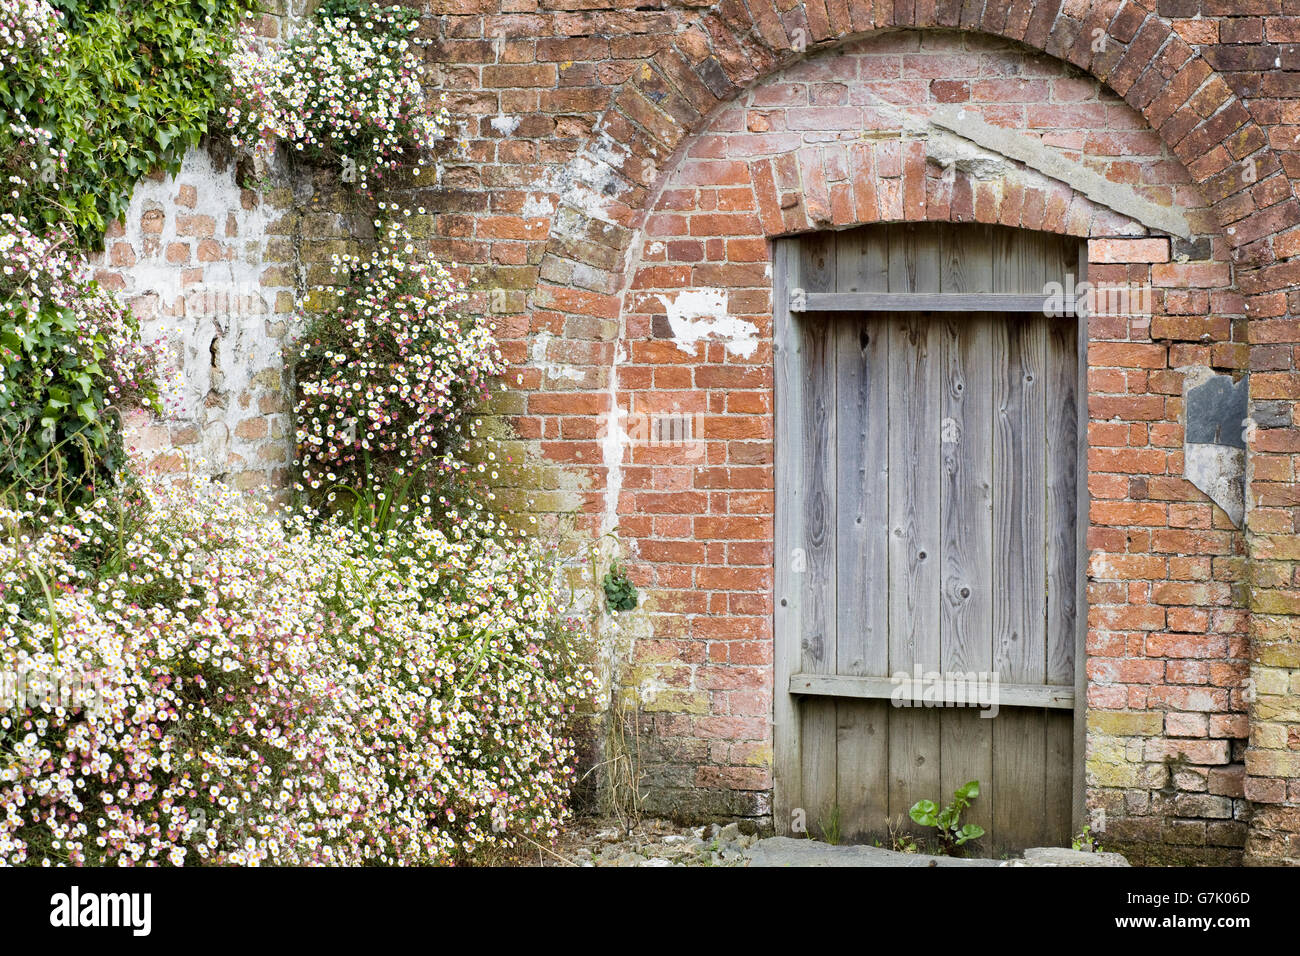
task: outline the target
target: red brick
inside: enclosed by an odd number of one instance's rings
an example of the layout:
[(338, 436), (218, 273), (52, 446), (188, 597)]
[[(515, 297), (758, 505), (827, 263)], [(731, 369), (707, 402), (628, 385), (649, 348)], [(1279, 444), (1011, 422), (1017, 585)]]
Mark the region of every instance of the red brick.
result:
[(1164, 238), (1150, 239), (1112, 239), (1091, 239), (1088, 244), (1090, 262), (1098, 263), (1124, 263), (1139, 262), (1162, 263), (1169, 261), (1169, 240)]

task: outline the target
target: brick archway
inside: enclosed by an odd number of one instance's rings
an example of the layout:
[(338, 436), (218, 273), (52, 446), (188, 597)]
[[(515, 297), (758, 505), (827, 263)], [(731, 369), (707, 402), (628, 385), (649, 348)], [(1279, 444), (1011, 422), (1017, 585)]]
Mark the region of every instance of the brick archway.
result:
[[(678, 148), (717, 109), (749, 87), (793, 63), (857, 37), (899, 28), (955, 28), (1014, 41), (1078, 67), (1111, 89), (1141, 115), (1202, 188), (1241, 263), (1265, 269), (1300, 252), (1300, 240), (1290, 239), (1275, 251), (1270, 240), (1300, 222), (1293, 188), (1269, 139), (1225, 81), (1160, 16), (1131, 0), (1018, 1), (1009, 8), (989, 9), (977, 17), (965, 14), (960, 4), (924, 2), (889, 7), (845, 0), (800, 4), (782, 15), (771, 0), (724, 0), (649, 59), (622, 85), (594, 130), (590, 146), (572, 163), (568, 179), (574, 190), (565, 200), (547, 254), (553, 258), (615, 271), (613, 266), (583, 258), (579, 236), (589, 244), (625, 253), (645, 210), (645, 201)], [(1251, 284), (1248, 295), (1288, 287), (1300, 276), (1300, 269), (1268, 269)]]
[[(1237, 286), (1252, 319), (1280, 332), (1288, 316), (1285, 292), (1300, 279), (1300, 263), (1288, 258), (1300, 249), (1290, 231), (1300, 218), (1292, 187), (1264, 134), (1224, 81), (1160, 18), (1135, 3), (1018, 4), (965, 21), (950, 5), (878, 13), (856, 4), (805, 4), (781, 16), (766, 0), (758, 0), (747, 9), (737, 2), (721, 4), (644, 63), (616, 93), (589, 145), (569, 167), (568, 190), (554, 219), (532, 305), (573, 319), (625, 317), (624, 337), (635, 338), (651, 320), (635, 306), (636, 288), (624, 286), (625, 271), (656, 197), (694, 134), (724, 105), (760, 79), (855, 35), (903, 27), (956, 27), (1010, 39), (1073, 64), (1106, 84), (1142, 115), (1199, 186), (1238, 265)], [(853, 154), (847, 176), (828, 179), (825, 156), (746, 163), (759, 199), (762, 236), (890, 218), (975, 219), (1088, 235), (1124, 235), (1129, 223), (1069, 190), (1032, 186), (1017, 199), (1009, 182), (999, 188), (957, 173), (946, 196), (934, 175), (900, 176), (902, 214), (853, 189), (855, 164), (878, 161), (872, 148)], [(1275, 698), (1295, 660), (1286, 574), (1290, 566), (1270, 534), (1249, 535), (1257, 583), (1251, 657), (1262, 692)], [(1251, 852), (1259, 861), (1293, 856), (1298, 820), (1295, 757), (1283, 746), (1247, 754), (1246, 793), (1257, 809)], [(1273, 471), (1252, 483), (1253, 503), (1275, 512), (1289, 500), (1290, 486)], [(761, 774), (701, 767), (699, 786), (761, 785)], [(641, 477), (611, 458), (608, 445), (604, 467), (621, 472), (612, 493), (613, 515)], [(1286, 452), (1291, 435), (1283, 428), (1255, 432), (1253, 452)], [(1145, 247), (1120, 242), (1103, 254), (1116, 266), (1151, 257)], [(700, 342), (705, 356), (725, 354), (725, 344)], [(780, 163), (795, 163), (794, 174), (782, 189)], [(710, 372), (722, 384), (737, 373)], [(605, 397), (617, 402), (617, 381)], [(737, 463), (714, 462), (720, 472)], [(706, 605), (700, 612), (728, 611)]]

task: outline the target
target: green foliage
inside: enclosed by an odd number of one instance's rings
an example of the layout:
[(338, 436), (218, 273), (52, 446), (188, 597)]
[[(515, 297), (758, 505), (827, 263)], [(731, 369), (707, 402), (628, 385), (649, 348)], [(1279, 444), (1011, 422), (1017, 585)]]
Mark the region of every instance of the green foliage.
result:
[(0, 491), (13, 490), (45, 497), (78, 481), (85, 495), (122, 465), (118, 418), (121, 408), (144, 405), (159, 410), (156, 377), (158, 351), (139, 342), (139, 327), (130, 310), (81, 274), (78, 260), (61, 251), (66, 237), (49, 239), (35, 236), (7, 215), (0, 215), (7, 241), (0, 253)]
[(638, 603), (638, 591), (626, 575), (619, 564), (615, 562), (606, 573), (602, 581), (607, 607), (612, 611), (625, 611), (634, 609)]
[[(55, 54), (53, 64), (27, 60), (0, 76), (0, 111), (7, 119), (0, 127), (0, 150), (5, 173), (34, 162), (43, 172), (30, 177), (28, 187), (6, 193), (1, 210), (25, 217), (36, 231), (61, 222), (72, 229), (80, 245), (98, 247), (107, 224), (123, 215), (135, 182), (153, 170), (177, 171), (185, 151), (200, 142), (224, 78), (223, 60), (231, 45), (234, 25), (255, 0), (51, 0), (64, 14), (65, 51)], [(47, 151), (66, 151), (66, 169), (59, 170), (41, 145), (25, 142), (9, 128), (9, 119), (25, 115), (27, 124), (53, 134)]]
[(1085, 825), (1080, 833), (1072, 838), (1071, 848), (1076, 851), (1097, 852), (1104, 852), (1102, 847), (1096, 836), (1092, 831), (1090, 825)]
[(828, 820), (818, 820), (824, 842), (830, 845), (839, 845), (843, 838), (841, 818), (841, 806), (837, 803), (832, 806)]
[(956, 790), (950, 803), (941, 809), (934, 801), (920, 800), (909, 809), (910, 818), (919, 825), (937, 828), (942, 851), (951, 856), (957, 848), (984, 835), (983, 828), (975, 824), (960, 824), (960, 815), (980, 793), (980, 786), (978, 780), (971, 780)]
[[(0, 482), (39, 492), (48, 487), (63, 487), (63, 477), (93, 473), (102, 465), (110, 473), (122, 449), (103, 413), (105, 378), (95, 372), (108, 344), (98, 335), (88, 343), (95, 362), (83, 370), (78, 356), (67, 353), (66, 345), (77, 316), (65, 309), (46, 308), (27, 327), (28, 334), (20, 341), (11, 329), (0, 330), (0, 360), (9, 391), (0, 407)], [(47, 368), (55, 373), (48, 381), (45, 375)]]

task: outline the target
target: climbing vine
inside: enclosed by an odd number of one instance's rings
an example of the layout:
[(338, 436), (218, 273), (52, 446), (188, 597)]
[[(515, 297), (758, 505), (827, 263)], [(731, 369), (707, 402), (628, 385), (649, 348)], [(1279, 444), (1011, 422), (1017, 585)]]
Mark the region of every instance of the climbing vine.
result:
[(123, 214), (136, 181), (153, 170), (178, 170), (184, 152), (199, 142), (215, 104), (234, 25), (251, 0), (0, 0), (0, 171), (4, 179), (0, 213), (0, 491), (24, 490), (39, 495), (63, 487), (87, 494), (122, 465), (116, 413), (132, 405), (156, 406), (157, 349), (142, 343), (132, 313), (90, 279), (82, 251), (100, 245), (106, 225)]
[(80, 246), (97, 247), (108, 223), (122, 216), (136, 181), (153, 170), (176, 171), (186, 150), (199, 144), (224, 82), (224, 62), (233, 43), (235, 25), (254, 0), (5, 0), (0, 7), (0, 46), (5, 67), (0, 76), (0, 155), (7, 188), (0, 210), (25, 219), (35, 232), (58, 226), (69, 230)]

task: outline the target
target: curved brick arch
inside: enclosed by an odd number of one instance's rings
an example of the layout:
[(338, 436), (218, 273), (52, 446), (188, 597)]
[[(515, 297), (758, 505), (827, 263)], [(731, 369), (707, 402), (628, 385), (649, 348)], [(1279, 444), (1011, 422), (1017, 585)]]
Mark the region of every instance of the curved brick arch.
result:
[(1275, 249), (1272, 239), (1300, 223), (1300, 205), (1269, 139), (1231, 88), (1164, 19), (1131, 0), (1052, 0), (987, 6), (978, 16), (951, 1), (882, 6), (859, 0), (812, 0), (779, 14), (774, 0), (723, 0), (642, 64), (615, 94), (588, 147), (572, 163), (566, 180), (578, 187), (579, 196), (558, 219), (548, 255), (612, 271), (622, 262), (592, 255), (591, 242), (621, 258), (644, 211), (641, 204), (659, 180), (661, 168), (715, 110), (764, 78), (811, 54), (828, 50), (848, 39), (897, 28), (955, 28), (1011, 40), (1070, 63), (1109, 87), (1140, 113), (1201, 188), (1243, 267), (1264, 269), (1241, 290), (1247, 294), (1272, 291), (1300, 282), (1300, 267), (1266, 269), (1300, 251), (1300, 238), (1288, 235)]
[[(1010, 39), (1075, 65), (1116, 92), (1143, 117), (1198, 184), (1238, 264), (1236, 285), (1252, 318), (1284, 333), (1290, 322), (1286, 291), (1300, 282), (1297, 230), (1300, 214), (1290, 181), (1263, 131), (1221, 77), (1162, 19), (1135, 3), (1015, 3), (1010, 10), (964, 19), (948, 5), (878, 14), (864, 4), (803, 4), (781, 16), (770, 0), (728, 1), (713, 9), (652, 56), (617, 90), (589, 145), (568, 168), (565, 193), (545, 251), (534, 305), (560, 313), (598, 315), (607, 321), (624, 315), (626, 339), (646, 332), (652, 319), (637, 307), (626, 266), (650, 211), (650, 199), (670, 174), (663, 169), (718, 110), (763, 79), (804, 58), (793, 49), (802, 30), (810, 40), (806, 54), (828, 51), (848, 37), (907, 27), (953, 27)], [(895, 217), (868, 208), (849, 190), (854, 210), (838, 204), (831, 188), (819, 195), (817, 170), (805, 163), (786, 190), (799, 193), (797, 203), (766, 208), (761, 225), (764, 236), (892, 218), (964, 219), (1034, 227), (1038, 218), (979, 203), (980, 188), (958, 176), (954, 188), (970, 185), (970, 210), (936, 201), (929, 175), (914, 194), (919, 205)], [(1260, 824), (1251, 832), (1256, 859), (1271, 859), (1296, 854), (1300, 830), (1295, 758), (1275, 749), (1247, 761), (1246, 795), (1255, 803)], [(1290, 596), (1271, 590), (1256, 598), (1251, 656), (1272, 694), (1300, 662), (1295, 659)], [(1250, 535), (1250, 554), (1269, 589), (1286, 589), (1291, 551), (1274, 537)], [(1036, 228), (1086, 235), (1070, 211), (1092, 205), (1072, 194), (1055, 216), (1046, 216), (1051, 190), (1043, 190), (1044, 217)], [(1251, 485), (1255, 505), (1286, 505), (1294, 489), (1271, 470), (1265, 483)], [(1253, 440), (1252, 450), (1286, 452), (1293, 436), (1281, 429)], [(609, 516), (620, 513), (621, 484), (607, 495)], [(762, 164), (750, 163), (756, 193), (765, 188)], [(714, 773), (700, 785), (718, 785), (722, 777)], [(620, 461), (606, 457), (606, 467), (617, 472)], [(617, 406), (618, 386), (605, 394)], [(773, 193), (779, 193), (772, 164)]]
[(943, 169), (926, 154), (922, 141), (888, 142), (871, 141), (853, 145), (843, 150), (804, 148), (743, 163), (759, 204), (758, 218), (764, 239), (824, 229), (902, 221), (976, 222), (1083, 237), (1133, 237), (1145, 235), (1144, 224), (1096, 203), (1066, 184), (1017, 163), (1000, 174), (979, 176), (955, 167)]

